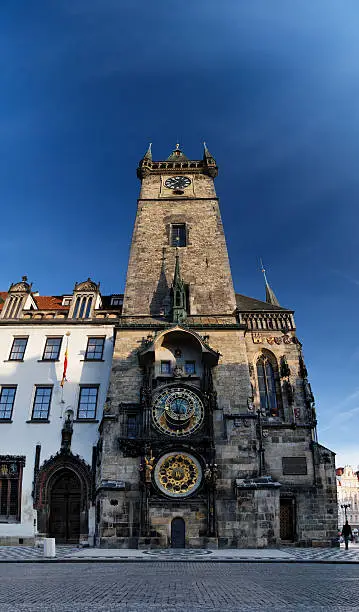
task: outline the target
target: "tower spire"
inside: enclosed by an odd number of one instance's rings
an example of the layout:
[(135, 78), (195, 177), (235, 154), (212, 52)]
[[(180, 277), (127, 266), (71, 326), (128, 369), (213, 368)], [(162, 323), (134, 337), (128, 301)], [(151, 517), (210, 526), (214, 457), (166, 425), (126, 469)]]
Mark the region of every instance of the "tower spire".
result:
[(267, 279), (265, 269), (263, 265), (262, 259), (260, 259), (261, 266), (261, 270), (263, 273), (265, 282), (266, 294), (266, 302), (276, 306), (280, 306), (279, 302), (278, 301), (274, 292), (270, 286)]
[(149, 143), (148, 149), (147, 150), (145, 154), (143, 159), (146, 159), (152, 161), (152, 143)]
[(179, 258), (178, 247), (176, 249), (174, 278), (172, 285), (172, 301), (172, 322), (178, 323), (182, 323), (186, 319), (187, 315), (186, 306), (186, 290), (185, 285), (181, 277), (180, 264)]

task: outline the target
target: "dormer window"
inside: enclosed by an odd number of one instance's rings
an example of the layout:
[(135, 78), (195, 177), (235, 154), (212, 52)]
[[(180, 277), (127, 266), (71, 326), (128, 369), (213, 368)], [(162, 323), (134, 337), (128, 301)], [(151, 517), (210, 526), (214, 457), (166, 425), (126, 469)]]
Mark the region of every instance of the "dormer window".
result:
[(101, 302), (101, 298), (99, 290), (99, 284), (94, 283), (90, 278), (87, 281), (75, 284), (74, 293), (69, 313), (69, 318), (82, 319), (87, 319), (92, 317), (94, 308), (100, 306)]
[(111, 306), (122, 306), (123, 304), (123, 297), (117, 296), (112, 296), (111, 299)]
[(77, 296), (73, 314), (73, 318), (77, 318), (84, 319), (90, 318), (93, 299), (93, 296)]
[(69, 306), (71, 305), (72, 297), (73, 296), (64, 296), (62, 300), (62, 306)]

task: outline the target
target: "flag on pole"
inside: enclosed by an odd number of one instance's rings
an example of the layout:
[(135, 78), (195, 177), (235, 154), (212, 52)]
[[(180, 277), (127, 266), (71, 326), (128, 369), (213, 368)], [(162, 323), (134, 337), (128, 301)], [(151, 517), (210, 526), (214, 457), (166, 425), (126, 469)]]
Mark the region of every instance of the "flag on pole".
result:
[(68, 340), (65, 352), (64, 361), (63, 375), (62, 378), (60, 385), (63, 388), (66, 381), (67, 381), (66, 376), (68, 361)]

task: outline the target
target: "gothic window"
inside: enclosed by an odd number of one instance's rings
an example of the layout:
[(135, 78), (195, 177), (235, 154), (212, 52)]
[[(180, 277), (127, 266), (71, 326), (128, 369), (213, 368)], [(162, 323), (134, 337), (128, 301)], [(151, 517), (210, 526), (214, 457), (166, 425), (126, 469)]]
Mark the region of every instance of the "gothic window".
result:
[(49, 413), (51, 401), (52, 391), (52, 386), (37, 386), (35, 390), (35, 394), (33, 406), (32, 416), (32, 420), (42, 421), (47, 421), (49, 417)]
[(25, 350), (27, 345), (28, 337), (23, 337), (21, 338), (14, 338), (13, 344), (11, 350), (9, 358), (9, 360), (22, 361), (24, 357)]
[(260, 401), (260, 408), (269, 416), (278, 416), (280, 407), (280, 388), (278, 374), (274, 356), (272, 358), (266, 355), (261, 355), (257, 362), (257, 372)]
[(26, 459), (23, 457), (0, 456), (0, 522), (20, 522), (21, 500), (21, 491), (22, 471), (25, 460)]
[(92, 386), (80, 386), (80, 394), (79, 398), (77, 418), (78, 420), (85, 419), (96, 419), (96, 413), (98, 394), (98, 386)]
[(85, 360), (95, 361), (102, 360), (104, 347), (105, 338), (101, 337), (89, 337), (85, 356)]
[(62, 337), (52, 338), (48, 337), (46, 341), (43, 356), (43, 360), (55, 361), (59, 359), (60, 349), (61, 349)]
[(173, 224), (171, 227), (171, 246), (176, 247), (182, 247), (186, 246), (187, 242), (186, 237), (186, 224)]
[(15, 398), (16, 390), (16, 386), (2, 386), (0, 396), (0, 420), (7, 420), (5, 421), (11, 420), (12, 414)]

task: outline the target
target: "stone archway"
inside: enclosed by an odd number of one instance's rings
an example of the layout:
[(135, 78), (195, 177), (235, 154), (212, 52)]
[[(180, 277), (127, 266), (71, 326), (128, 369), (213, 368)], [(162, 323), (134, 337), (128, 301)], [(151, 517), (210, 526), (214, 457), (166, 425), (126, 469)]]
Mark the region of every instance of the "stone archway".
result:
[(88, 514), (91, 501), (91, 468), (78, 456), (60, 452), (42, 465), (37, 475), (35, 485), (34, 506), (37, 511), (37, 530), (40, 537), (54, 537), (59, 542), (77, 543), (88, 539), (89, 528), (88, 523)]

